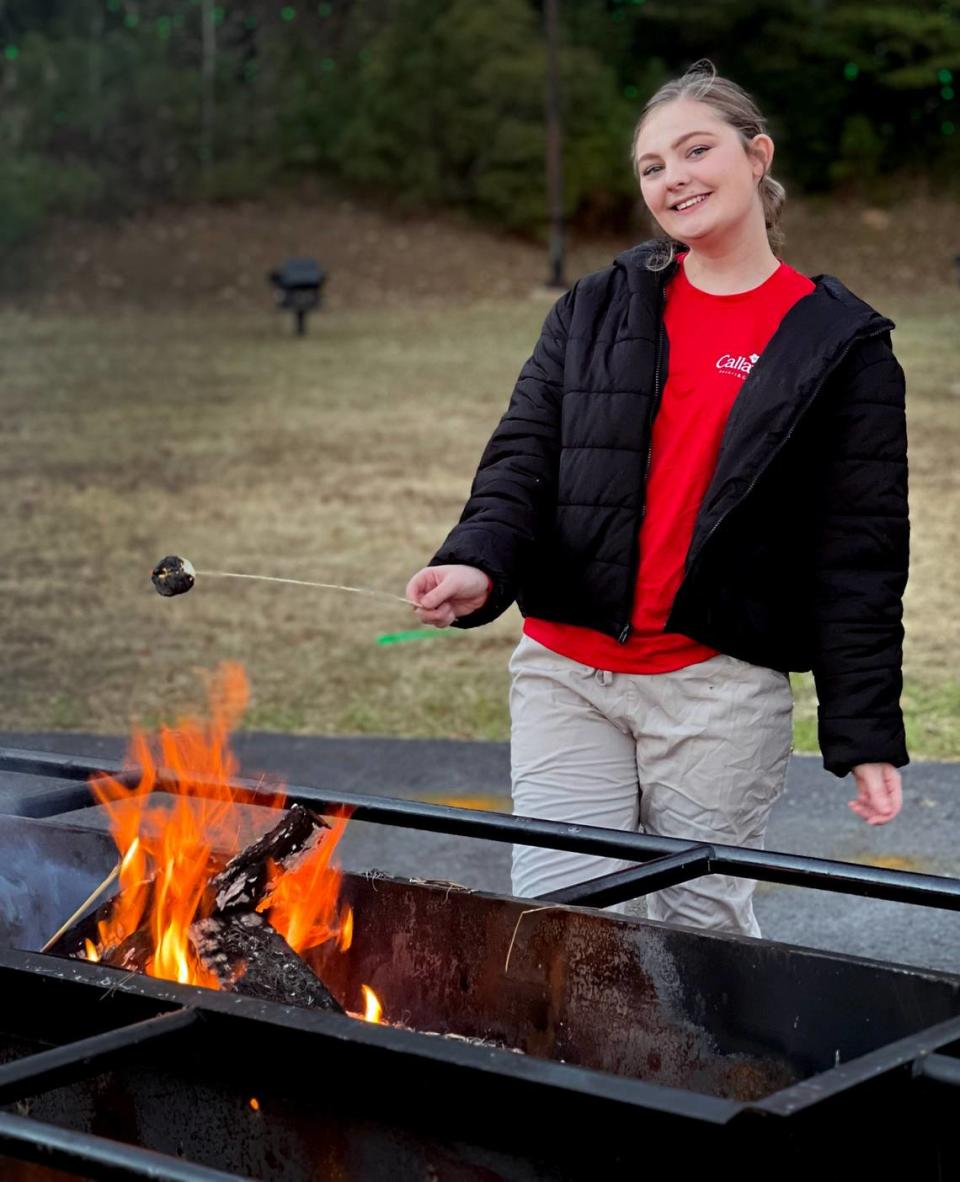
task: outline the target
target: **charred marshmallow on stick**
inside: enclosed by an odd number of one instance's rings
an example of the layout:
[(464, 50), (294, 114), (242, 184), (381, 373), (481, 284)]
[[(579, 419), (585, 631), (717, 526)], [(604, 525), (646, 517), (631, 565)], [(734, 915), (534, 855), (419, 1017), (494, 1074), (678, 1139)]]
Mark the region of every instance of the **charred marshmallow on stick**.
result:
[(167, 598), (185, 593), (194, 586), (196, 579), (196, 570), (189, 561), (181, 557), (171, 555), (163, 558), (152, 571), (152, 582), (159, 594)]

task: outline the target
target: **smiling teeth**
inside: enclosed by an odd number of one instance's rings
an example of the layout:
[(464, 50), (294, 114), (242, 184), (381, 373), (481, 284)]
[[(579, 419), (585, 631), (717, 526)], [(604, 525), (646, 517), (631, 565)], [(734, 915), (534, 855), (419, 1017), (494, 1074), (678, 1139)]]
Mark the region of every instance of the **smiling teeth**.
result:
[(708, 194), (704, 194), (680, 203), (674, 207), (676, 211), (681, 211), (705, 200)]

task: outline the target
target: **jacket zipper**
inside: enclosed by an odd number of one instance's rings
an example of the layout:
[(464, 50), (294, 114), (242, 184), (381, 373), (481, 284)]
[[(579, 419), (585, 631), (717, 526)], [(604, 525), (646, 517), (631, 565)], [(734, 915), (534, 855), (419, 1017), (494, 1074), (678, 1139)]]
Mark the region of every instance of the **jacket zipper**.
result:
[[(665, 285), (662, 284), (660, 290), (661, 307), (659, 320), (654, 378), (654, 396), (649, 421), (649, 436), (642, 488), (643, 498), (635, 535), (637, 534), (646, 514), (646, 492), (652, 457), (652, 441), (653, 425), (661, 399), (661, 369), (664, 328), (663, 321), (663, 309)], [(632, 624), (628, 621), (622, 628), (617, 638), (618, 643), (622, 645), (628, 642)], [(634, 578), (631, 584), (630, 604), (632, 605), (633, 586), (639, 561), (639, 544), (638, 539), (635, 543), (636, 551), (632, 566)]]
[[(753, 478), (743, 495), (739, 498), (737, 505), (742, 504), (749, 496), (760, 477), (767, 471), (788, 442), (809, 409), (815, 401), (822, 387), (833, 372), (841, 365), (849, 351), (856, 342), (885, 334), (889, 329), (885, 328), (855, 335), (844, 347), (834, 366), (821, 378), (803, 409), (787, 433), (769, 456), (766, 462)], [(699, 560), (710, 539), (735, 506), (731, 506), (718, 519), (701, 542), (694, 559), (687, 571), (688, 575)]]

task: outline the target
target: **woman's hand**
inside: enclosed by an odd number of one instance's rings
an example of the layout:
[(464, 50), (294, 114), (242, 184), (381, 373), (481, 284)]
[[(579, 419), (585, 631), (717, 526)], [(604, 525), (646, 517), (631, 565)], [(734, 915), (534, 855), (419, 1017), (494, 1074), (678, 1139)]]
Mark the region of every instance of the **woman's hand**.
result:
[(478, 609), (487, 601), (492, 582), (485, 573), (477, 568), (465, 565), (439, 565), (422, 569), (409, 582), (406, 589), (406, 598), (417, 604), (416, 613), (421, 623), (444, 627), (450, 625), (453, 621)]
[(902, 786), (900, 772), (889, 763), (863, 763), (852, 768), (858, 790), (858, 797), (849, 803), (849, 808), (870, 825), (885, 824), (894, 819), (902, 808)]

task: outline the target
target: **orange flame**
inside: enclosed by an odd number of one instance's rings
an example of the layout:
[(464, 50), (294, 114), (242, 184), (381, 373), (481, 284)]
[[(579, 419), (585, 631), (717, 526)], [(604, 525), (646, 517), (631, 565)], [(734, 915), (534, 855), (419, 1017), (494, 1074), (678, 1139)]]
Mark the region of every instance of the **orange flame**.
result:
[(331, 829), (301, 857), (293, 867), (274, 878), (270, 891), (257, 907), (258, 911), (268, 911), (270, 924), (280, 933), (295, 952), (302, 953), (334, 938), (342, 948), (344, 938), (352, 942), (352, 912), (348, 906), (339, 913), (337, 906), (341, 874), (331, 867), (331, 859), (345, 831), (348, 816), (340, 816), (332, 820)]
[(338, 939), (338, 947), (340, 951), (345, 952), (349, 950), (352, 945), (354, 924), (354, 917), (352, 908), (348, 906), (345, 911), (342, 922)]
[[(108, 919), (99, 923), (99, 945), (87, 948), (87, 959), (105, 959), (133, 934), (147, 942), (146, 974), (156, 977), (219, 988), (215, 975), (206, 970), (195, 953), (189, 934), (192, 923), (210, 913), (206, 886), (225, 860), (237, 854), (253, 837), (242, 811), (234, 807), (246, 797), (230, 786), (239, 764), (228, 748), (229, 731), (243, 713), (248, 699), (248, 682), (241, 666), (225, 663), (209, 681), (210, 720), (181, 719), (173, 729), (164, 728), (156, 739), (157, 757), (143, 732), (133, 734), (128, 763), (140, 769), (140, 781), (133, 788), (104, 773), (90, 780), (95, 796), (108, 812), (112, 832), (121, 856), (119, 888)], [(330, 863), (347, 821), (341, 816), (290, 872), (275, 868), (271, 891), (260, 910), (269, 910), (269, 920), (298, 953), (332, 938), (345, 950), (352, 939), (352, 913), (337, 908), (341, 874)], [(174, 774), (160, 805), (147, 799), (156, 786), (160, 769)], [(266, 798), (258, 794), (255, 803), (280, 808), (285, 798), (280, 790)]]
[(364, 1000), (364, 1011), (363, 1018), (365, 1021), (377, 1024), (382, 1024), (382, 1006), (377, 996), (369, 986), (362, 984), (361, 989)]

